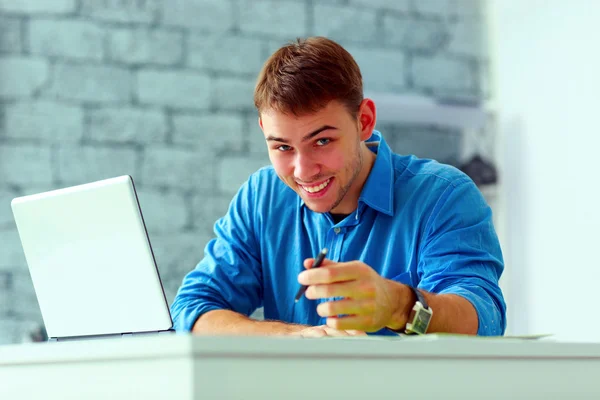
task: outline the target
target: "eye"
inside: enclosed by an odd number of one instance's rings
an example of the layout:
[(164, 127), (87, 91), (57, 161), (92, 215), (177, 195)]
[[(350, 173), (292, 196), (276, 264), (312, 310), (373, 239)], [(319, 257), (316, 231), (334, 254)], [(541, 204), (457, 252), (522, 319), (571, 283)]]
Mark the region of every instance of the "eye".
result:
[(316, 141), (316, 142), (318, 146), (323, 146), (328, 144), (329, 142), (330, 144), (331, 139), (327, 138), (321, 138)]
[(291, 147), (287, 145), (279, 145), (281, 146), (277, 146), (275, 149), (280, 151), (282, 152), (286, 152), (292, 149), (291, 148)]

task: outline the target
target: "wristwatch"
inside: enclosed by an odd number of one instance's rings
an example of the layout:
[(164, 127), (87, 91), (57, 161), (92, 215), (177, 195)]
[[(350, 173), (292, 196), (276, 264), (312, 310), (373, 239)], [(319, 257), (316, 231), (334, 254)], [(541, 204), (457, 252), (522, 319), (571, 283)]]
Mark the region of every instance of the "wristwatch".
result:
[(415, 295), (417, 299), (409, 315), (408, 321), (405, 329), (405, 333), (410, 334), (426, 334), (433, 312), (431, 308), (429, 307), (425, 298), (419, 290), (411, 286), (409, 286)]

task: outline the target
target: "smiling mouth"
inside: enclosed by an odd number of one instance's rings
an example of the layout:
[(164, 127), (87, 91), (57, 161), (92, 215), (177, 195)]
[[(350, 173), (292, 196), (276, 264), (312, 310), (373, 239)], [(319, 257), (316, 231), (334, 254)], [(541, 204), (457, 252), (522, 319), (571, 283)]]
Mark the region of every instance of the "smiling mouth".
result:
[(331, 177), (324, 182), (320, 184), (315, 186), (311, 186), (299, 185), (301, 188), (308, 192), (313, 194), (321, 191), (325, 189), (329, 184), (331, 180)]

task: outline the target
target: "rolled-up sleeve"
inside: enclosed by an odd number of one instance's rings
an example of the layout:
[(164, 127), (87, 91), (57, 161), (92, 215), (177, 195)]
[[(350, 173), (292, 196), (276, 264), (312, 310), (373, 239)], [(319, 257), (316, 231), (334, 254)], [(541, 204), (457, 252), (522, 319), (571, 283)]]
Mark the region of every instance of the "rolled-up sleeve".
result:
[(203, 258), (194, 269), (185, 276), (171, 307), (171, 311), (175, 331), (190, 331), (199, 317), (209, 311), (219, 309), (231, 310), (248, 316), (262, 305), (262, 271), (260, 263), (260, 251), (254, 232), (254, 193), (251, 187), (252, 181), (250, 180), (244, 184), (233, 198), (226, 215), (215, 223), (214, 230), (216, 236), (206, 245)]
[(478, 335), (503, 335), (506, 327), (506, 306), (499, 284), (499, 280), (504, 268), (504, 264), (500, 245), (492, 221), (492, 212), (478, 189), (470, 179), (464, 179), (448, 186), (440, 197), (432, 211), (427, 223), (421, 247), (421, 255), (418, 270), (420, 280), (419, 287), (429, 292), (441, 294), (455, 294), (463, 297), (472, 303), (478, 314)]

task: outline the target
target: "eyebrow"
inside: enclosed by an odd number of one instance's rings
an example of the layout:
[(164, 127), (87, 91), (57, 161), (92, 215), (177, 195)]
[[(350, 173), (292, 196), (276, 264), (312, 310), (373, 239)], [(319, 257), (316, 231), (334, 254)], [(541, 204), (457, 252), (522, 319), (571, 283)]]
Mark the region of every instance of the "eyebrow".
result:
[[(322, 132), (326, 130), (337, 130), (337, 128), (332, 126), (326, 125), (325, 125), (310, 133), (306, 135), (302, 138), (302, 142), (304, 142), (314, 137)], [(269, 135), (266, 139), (266, 141), (275, 141), (285, 143), (289, 143), (289, 140), (272, 136), (273, 135)]]

